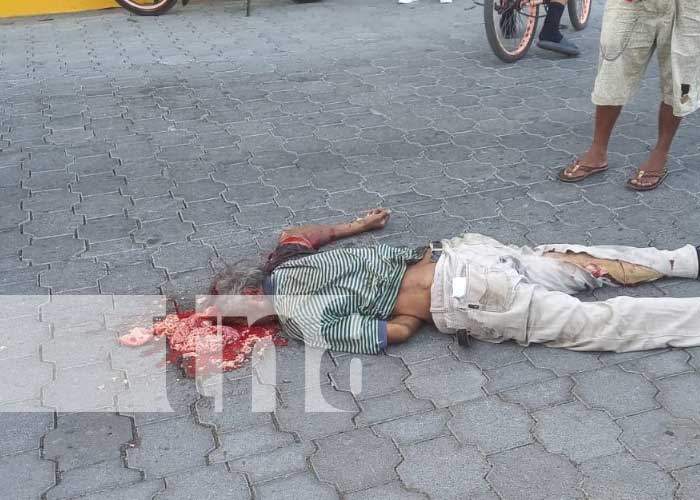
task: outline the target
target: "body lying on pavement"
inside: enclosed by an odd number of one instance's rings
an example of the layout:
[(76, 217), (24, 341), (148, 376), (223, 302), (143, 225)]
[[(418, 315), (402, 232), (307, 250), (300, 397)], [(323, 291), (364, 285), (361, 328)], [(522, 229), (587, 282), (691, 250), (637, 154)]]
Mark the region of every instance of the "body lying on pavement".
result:
[(599, 302), (584, 302), (571, 295), (604, 286), (632, 286), (666, 277), (698, 279), (699, 250), (691, 244), (676, 250), (611, 246), (545, 245), (532, 248), (507, 245), (480, 234), (466, 234), (417, 248), (380, 245), (360, 248), (334, 248), (321, 251), (322, 247), (339, 239), (385, 227), (391, 215), (388, 209), (373, 209), (365, 216), (345, 224), (327, 225), (311, 224), (284, 231), (274, 252), (261, 265), (244, 261), (228, 265), (216, 277), (211, 290), (212, 295), (248, 296), (249, 317), (277, 316), (284, 335), (317, 347), (356, 353), (378, 353), (387, 345), (407, 341), (423, 323), (434, 324), (442, 333), (466, 335), (489, 342), (515, 341), (522, 345), (533, 343), (584, 351), (633, 351), (671, 346), (684, 347), (700, 345), (700, 298), (639, 298), (622, 296)]

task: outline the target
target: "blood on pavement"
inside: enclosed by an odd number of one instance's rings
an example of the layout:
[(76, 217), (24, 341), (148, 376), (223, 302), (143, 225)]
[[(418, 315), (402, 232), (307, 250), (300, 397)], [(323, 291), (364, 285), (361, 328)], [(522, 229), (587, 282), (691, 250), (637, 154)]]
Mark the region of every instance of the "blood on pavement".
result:
[(214, 373), (238, 369), (250, 360), (255, 346), (258, 342), (268, 339), (276, 346), (288, 345), (286, 339), (280, 337), (280, 326), (275, 322), (250, 325), (224, 325), (217, 327), (214, 316), (211, 311), (206, 311), (207, 315), (198, 314), (193, 311), (186, 311), (167, 315), (163, 320), (156, 323), (151, 328), (137, 327), (119, 339), (122, 345), (132, 347), (142, 346), (154, 340), (165, 338), (168, 349), (166, 364), (181, 363), (186, 376), (193, 377), (197, 374)]

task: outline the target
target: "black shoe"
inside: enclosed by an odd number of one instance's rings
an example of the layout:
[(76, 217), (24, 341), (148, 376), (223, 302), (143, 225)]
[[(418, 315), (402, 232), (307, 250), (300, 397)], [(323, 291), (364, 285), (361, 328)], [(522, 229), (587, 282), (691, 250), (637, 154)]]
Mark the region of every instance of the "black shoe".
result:
[(547, 40), (540, 39), (537, 44), (539, 48), (556, 52), (562, 54), (570, 56), (576, 56), (580, 55), (580, 49), (574, 44), (565, 38), (562, 38), (559, 42), (555, 42)]

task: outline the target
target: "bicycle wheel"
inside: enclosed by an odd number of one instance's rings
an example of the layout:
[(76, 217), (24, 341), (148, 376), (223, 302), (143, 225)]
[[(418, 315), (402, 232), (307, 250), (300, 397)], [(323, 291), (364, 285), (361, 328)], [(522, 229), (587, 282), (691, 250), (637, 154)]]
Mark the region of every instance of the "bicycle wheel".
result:
[(531, 0), (484, 0), (484, 16), (487, 39), (494, 53), (502, 60), (510, 63), (519, 60), (526, 54), (534, 39), (538, 22), (539, 5)]
[(178, 0), (116, 0), (118, 4), (130, 12), (138, 15), (149, 16), (156, 16), (164, 13), (171, 9), (176, 4)]
[(587, 26), (591, 12), (591, 0), (568, 0), (568, 11), (571, 23), (576, 30), (582, 30)]

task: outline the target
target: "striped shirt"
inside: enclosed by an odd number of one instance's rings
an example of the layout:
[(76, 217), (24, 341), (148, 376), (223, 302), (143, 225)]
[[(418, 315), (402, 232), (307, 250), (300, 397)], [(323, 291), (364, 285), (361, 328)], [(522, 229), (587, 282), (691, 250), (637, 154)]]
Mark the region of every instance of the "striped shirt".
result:
[(288, 336), (315, 347), (355, 353), (376, 354), (386, 346), (386, 322), (390, 317), (396, 302), (401, 282), (408, 265), (419, 260), (422, 256), (421, 249), (392, 247), (384, 245), (366, 248), (342, 248), (325, 251), (287, 261), (276, 267), (271, 276), (274, 289), (274, 306), (284, 333)]

